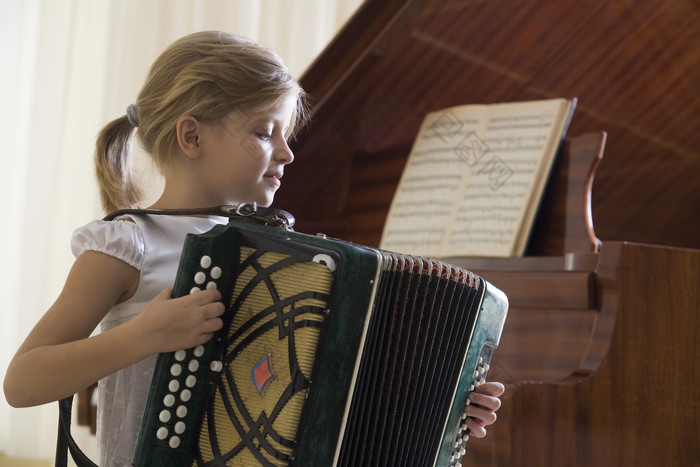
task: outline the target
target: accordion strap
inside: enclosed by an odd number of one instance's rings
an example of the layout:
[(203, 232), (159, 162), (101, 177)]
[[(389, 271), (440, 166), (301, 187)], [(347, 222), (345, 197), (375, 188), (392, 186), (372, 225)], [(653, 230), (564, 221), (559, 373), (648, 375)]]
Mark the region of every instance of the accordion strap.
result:
[(97, 464), (93, 463), (82, 451), (78, 446), (72, 435), (70, 430), (73, 396), (68, 397), (59, 401), (59, 420), (57, 444), (55, 464), (56, 467), (67, 467), (67, 454), (69, 450), (75, 463), (79, 467), (97, 467)]
[(107, 215), (103, 220), (112, 220), (121, 215), (138, 214), (175, 215), (188, 216), (207, 215), (227, 217), (231, 220), (251, 221), (260, 224), (288, 229), (292, 228), (295, 222), (294, 216), (288, 212), (283, 210), (272, 208), (260, 207), (255, 203), (243, 203), (236, 205), (223, 205), (211, 207), (186, 209), (124, 209), (115, 211)]

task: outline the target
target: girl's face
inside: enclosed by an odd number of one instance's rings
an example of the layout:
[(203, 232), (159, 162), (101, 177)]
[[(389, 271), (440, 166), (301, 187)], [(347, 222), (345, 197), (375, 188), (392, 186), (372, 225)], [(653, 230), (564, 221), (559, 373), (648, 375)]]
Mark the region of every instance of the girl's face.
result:
[(203, 194), (214, 204), (256, 203), (262, 206), (269, 206), (272, 202), (276, 191), (280, 187), (285, 165), (291, 163), (294, 157), (287, 143), (286, 137), (296, 104), (296, 96), (292, 96), (269, 110), (252, 114), (247, 114), (239, 110), (234, 110), (217, 123), (206, 125), (204, 131), (205, 140), (203, 164)]

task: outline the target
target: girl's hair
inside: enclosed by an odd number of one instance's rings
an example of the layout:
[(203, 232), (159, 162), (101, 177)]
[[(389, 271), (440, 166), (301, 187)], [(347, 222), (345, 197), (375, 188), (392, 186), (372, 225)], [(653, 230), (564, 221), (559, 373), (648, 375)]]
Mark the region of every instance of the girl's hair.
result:
[(297, 96), (297, 105), (292, 119), (290, 134), (307, 122), (308, 112), (305, 93), (291, 75), (281, 59), (272, 49), (240, 37), (216, 31), (205, 31), (186, 36), (176, 41), (166, 49), (154, 63), (133, 107), (123, 116), (107, 124), (98, 135), (95, 156), (95, 163), (102, 205), (105, 212), (137, 206), (141, 199), (141, 193), (132, 167), (131, 148), (134, 125), (140, 143), (161, 171), (170, 166), (172, 156), (177, 151), (176, 122), (181, 116), (190, 115), (203, 122), (216, 122), (235, 109), (249, 114), (269, 109), (290, 96)]

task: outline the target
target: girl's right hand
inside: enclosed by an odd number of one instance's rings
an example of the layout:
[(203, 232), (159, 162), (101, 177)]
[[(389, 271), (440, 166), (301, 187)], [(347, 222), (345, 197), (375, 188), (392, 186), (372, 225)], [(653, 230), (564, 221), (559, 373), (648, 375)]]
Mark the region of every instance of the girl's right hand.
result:
[(143, 338), (152, 348), (152, 353), (168, 352), (195, 347), (208, 341), (213, 337), (214, 332), (222, 328), (223, 322), (220, 316), (225, 312), (225, 307), (221, 300), (221, 293), (217, 290), (205, 290), (181, 297), (171, 299), (173, 287), (166, 287), (131, 321), (137, 331), (143, 334)]

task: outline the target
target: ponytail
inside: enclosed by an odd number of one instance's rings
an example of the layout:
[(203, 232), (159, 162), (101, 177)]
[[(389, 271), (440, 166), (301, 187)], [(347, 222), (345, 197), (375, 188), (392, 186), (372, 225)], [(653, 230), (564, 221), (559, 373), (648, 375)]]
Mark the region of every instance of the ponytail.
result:
[(96, 174), (99, 186), (102, 207), (105, 213), (119, 209), (135, 207), (141, 199), (142, 193), (136, 182), (131, 154), (132, 136), (134, 128), (125, 115), (112, 121), (105, 126), (98, 135), (94, 159)]

